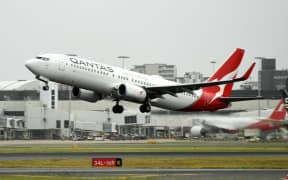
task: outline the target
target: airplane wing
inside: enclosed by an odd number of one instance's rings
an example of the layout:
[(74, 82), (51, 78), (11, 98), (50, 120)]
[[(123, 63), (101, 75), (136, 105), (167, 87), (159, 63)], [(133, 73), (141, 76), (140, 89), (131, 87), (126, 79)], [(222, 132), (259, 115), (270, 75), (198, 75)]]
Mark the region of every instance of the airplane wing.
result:
[(145, 88), (150, 96), (160, 96), (164, 94), (169, 94), (176, 97), (177, 96), (176, 93), (187, 92), (193, 94), (193, 90), (197, 90), (204, 87), (207, 87), (219, 85), (232, 83), (240, 81), (243, 81), (248, 79), (255, 65), (255, 61), (242, 77), (229, 80), (212, 82), (195, 83), (191, 84), (181, 84), (177, 85), (159, 86), (147, 87)]
[(224, 102), (232, 102), (245, 101), (250, 100), (265, 99), (262, 97), (220, 97), (219, 99)]

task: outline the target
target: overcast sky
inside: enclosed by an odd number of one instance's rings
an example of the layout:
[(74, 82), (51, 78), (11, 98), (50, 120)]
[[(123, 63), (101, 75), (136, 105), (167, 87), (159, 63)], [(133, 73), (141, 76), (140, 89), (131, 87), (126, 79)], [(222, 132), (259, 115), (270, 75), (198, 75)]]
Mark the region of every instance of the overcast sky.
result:
[(277, 58), (277, 68), (288, 69), (288, 0), (282, 0), (185, 0), (105, 0), (101, 1), (93, 0), (51, 0), (47, 1), (35, 0), (18, 1), (14, 0), (2, 0), (0, 4), (0, 80), (34, 79), (33, 75), (24, 67), (25, 61), (42, 53), (71, 53), (111, 65), (121, 66), (121, 62), (116, 57), (120, 55), (130, 56), (131, 60), (125, 64), (130, 67), (135, 64), (152, 63), (164, 63), (177, 65), (178, 77), (189, 71), (199, 71), (209, 76), (212, 70), (211, 60), (217, 61), (216, 67), (220, 66), (233, 51), (238, 47), (246, 50), (240, 73), (244, 71), (254, 60), (255, 56), (273, 57)]

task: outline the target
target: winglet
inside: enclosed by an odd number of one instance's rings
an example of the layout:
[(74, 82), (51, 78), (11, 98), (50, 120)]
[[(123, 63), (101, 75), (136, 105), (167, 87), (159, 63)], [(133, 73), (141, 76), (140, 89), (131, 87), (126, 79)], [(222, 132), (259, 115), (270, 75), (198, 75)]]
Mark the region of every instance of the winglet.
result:
[(254, 68), (256, 63), (254, 62), (246, 72), (241, 78), (238, 79), (243, 80), (247, 80), (251, 74), (251, 73)]

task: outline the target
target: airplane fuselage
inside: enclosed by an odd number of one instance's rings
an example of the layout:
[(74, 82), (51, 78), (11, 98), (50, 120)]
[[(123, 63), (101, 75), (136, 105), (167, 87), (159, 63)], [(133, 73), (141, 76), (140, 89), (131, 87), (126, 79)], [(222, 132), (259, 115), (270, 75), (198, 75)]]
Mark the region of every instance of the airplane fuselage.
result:
[[(160, 77), (147, 75), (111, 66), (81, 58), (64, 55), (54, 54), (45, 55), (44, 56), (50, 57), (45, 60), (41, 59), (37, 60), (37, 63), (33, 62), (37, 68), (30, 69), (36, 76), (40, 76), (48, 80), (84, 89), (93, 91), (99, 94), (103, 97), (110, 96), (113, 94), (113, 88), (119, 84), (125, 83), (135, 85), (141, 87), (149, 87), (165, 85), (175, 85), (180, 84), (175, 82), (166, 80)], [(175, 97), (169, 94), (165, 94), (160, 97), (151, 100), (151, 105), (166, 109), (174, 110), (193, 111), (209, 110), (213, 111), (218, 109), (227, 107), (229, 103), (218, 102), (217, 99), (211, 103), (200, 100), (205, 96), (215, 96), (215, 94), (209, 94), (201, 89), (193, 91), (193, 93), (187, 92), (177, 93)], [(202, 101), (200, 106), (196, 106), (198, 102)], [(134, 101), (137, 103), (144, 103), (142, 102)], [(195, 108), (192, 108), (195, 103)]]

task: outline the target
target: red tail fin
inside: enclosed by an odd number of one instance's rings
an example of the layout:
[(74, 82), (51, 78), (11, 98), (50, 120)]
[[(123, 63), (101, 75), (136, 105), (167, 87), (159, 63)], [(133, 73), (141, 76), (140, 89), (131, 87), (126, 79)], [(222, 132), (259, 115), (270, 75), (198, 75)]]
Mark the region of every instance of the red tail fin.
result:
[[(237, 48), (234, 52), (226, 61), (217, 71), (208, 81), (209, 82), (213, 81), (226, 80), (230, 80), (237, 77), (236, 76), (237, 72), (236, 71), (239, 66), (241, 62), (245, 51), (242, 49)], [(209, 91), (215, 91), (215, 88), (218, 89), (219, 87), (220, 91), (220, 96), (225, 97), (229, 97), (231, 93), (233, 87), (233, 83), (229, 83), (231, 84), (222, 85), (218, 86), (218, 88), (214, 87), (209, 87), (204, 89), (206, 89)]]
[[(233, 54), (230, 57), (217, 71), (208, 81), (209, 82), (215, 80), (219, 81), (220, 80), (221, 80), (226, 76), (236, 71), (240, 64), (243, 57), (245, 51), (243, 49), (237, 48)], [(232, 75), (233, 76), (236, 74)], [(232, 78), (231, 76), (230, 78)]]
[(284, 120), (286, 116), (286, 108), (284, 104), (284, 101), (283, 98), (274, 110), (272, 114), (270, 115), (269, 120)]

